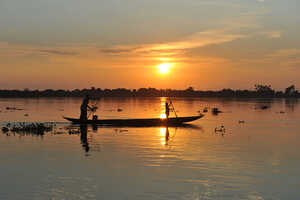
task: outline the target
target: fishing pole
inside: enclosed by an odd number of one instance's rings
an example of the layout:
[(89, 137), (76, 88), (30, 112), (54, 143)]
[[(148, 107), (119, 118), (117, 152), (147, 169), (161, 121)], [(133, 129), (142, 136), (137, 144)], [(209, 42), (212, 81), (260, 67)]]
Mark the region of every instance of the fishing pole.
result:
[(174, 106), (172, 102), (170, 95), (169, 97), (170, 104), (172, 107), (172, 109), (177, 119), (177, 117), (178, 117)]
[(91, 106), (91, 110), (90, 108), (89, 110), (88, 119), (92, 113), (95, 113), (98, 108), (97, 105), (99, 101), (100, 100), (96, 98), (95, 103)]

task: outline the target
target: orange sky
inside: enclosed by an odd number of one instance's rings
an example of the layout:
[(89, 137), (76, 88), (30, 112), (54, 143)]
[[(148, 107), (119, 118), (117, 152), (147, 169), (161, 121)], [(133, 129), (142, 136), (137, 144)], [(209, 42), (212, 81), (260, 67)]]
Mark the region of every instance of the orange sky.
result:
[[(199, 89), (243, 88), (248, 89), (253, 88), (255, 83), (270, 84), (277, 89), (282, 89), (292, 84), (300, 85), (298, 77), (300, 60), (300, 40), (298, 36), (300, 32), (298, 24), (300, 17), (296, 8), (300, 5), (297, 0), (292, 0), (285, 2), (278, 0), (255, 0), (237, 1), (233, 0), (223, 1), (219, 0), (201, 1), (140, 1), (134, 0), (126, 2), (114, 0), (110, 2), (93, 0), (89, 2), (67, 0), (63, 2), (56, 0), (49, 2), (30, 0), (31, 4), (14, 0), (3, 0), (0, 4), (0, 72), (2, 76), (0, 80), (1, 89), (21, 89), (26, 88), (35, 89), (58, 88), (67, 89), (96, 87), (105, 88), (116, 88), (120, 87), (133, 88), (147, 87), (184, 89), (190, 86)], [(171, 65), (169, 73), (161, 74), (156, 66), (166, 62)]]

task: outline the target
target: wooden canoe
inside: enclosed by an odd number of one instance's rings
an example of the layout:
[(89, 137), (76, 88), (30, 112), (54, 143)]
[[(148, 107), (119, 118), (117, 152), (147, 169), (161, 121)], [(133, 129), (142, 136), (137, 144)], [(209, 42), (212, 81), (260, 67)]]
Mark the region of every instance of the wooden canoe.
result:
[(181, 117), (175, 117), (167, 119), (158, 118), (154, 118), (134, 119), (107, 119), (89, 120), (83, 121), (77, 118), (63, 117), (67, 120), (70, 121), (75, 124), (94, 124), (101, 125), (122, 126), (147, 126), (168, 125), (180, 125), (189, 122), (194, 121), (203, 117), (205, 115), (201, 114), (197, 116)]

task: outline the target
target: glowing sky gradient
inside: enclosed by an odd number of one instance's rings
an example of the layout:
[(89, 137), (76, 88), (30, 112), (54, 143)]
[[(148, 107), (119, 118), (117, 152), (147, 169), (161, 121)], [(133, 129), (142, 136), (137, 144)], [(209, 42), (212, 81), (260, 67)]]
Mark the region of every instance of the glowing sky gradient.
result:
[[(197, 89), (206, 89), (237, 88), (250, 89), (257, 83), (270, 84), (276, 89), (282, 89), (292, 84), (300, 85), (300, 29), (299, 0), (162, 0), (112, 0), (108, 1), (96, 0), (28, 0), (24, 1), (16, 0), (0, 0), (0, 89), (19, 89), (28, 88), (33, 89), (60, 88), (65, 89), (84, 88), (93, 86), (103, 88), (116, 88), (120, 87), (133, 88), (147, 87), (184, 89), (191, 85)], [(168, 75), (162, 75), (158, 71), (156, 66), (163, 63), (172, 63), (172, 67)]]

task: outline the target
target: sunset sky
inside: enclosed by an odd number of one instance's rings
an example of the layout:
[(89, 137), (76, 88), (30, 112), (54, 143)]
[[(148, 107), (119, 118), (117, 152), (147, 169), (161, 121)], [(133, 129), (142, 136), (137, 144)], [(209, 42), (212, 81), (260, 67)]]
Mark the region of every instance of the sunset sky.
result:
[[(269, 84), (276, 89), (283, 89), (293, 83), (300, 88), (300, 0), (134, 0), (25, 0), (0, 0), (0, 89), (20, 89), (27, 88), (34, 89), (59, 88), (66, 89), (98, 87), (103, 88), (117, 88), (121, 87), (132, 88), (148, 87), (184, 89), (190, 86), (200, 90), (230, 88), (252, 89), (255, 83)], [(163, 70), (158, 66), (168, 67)]]

